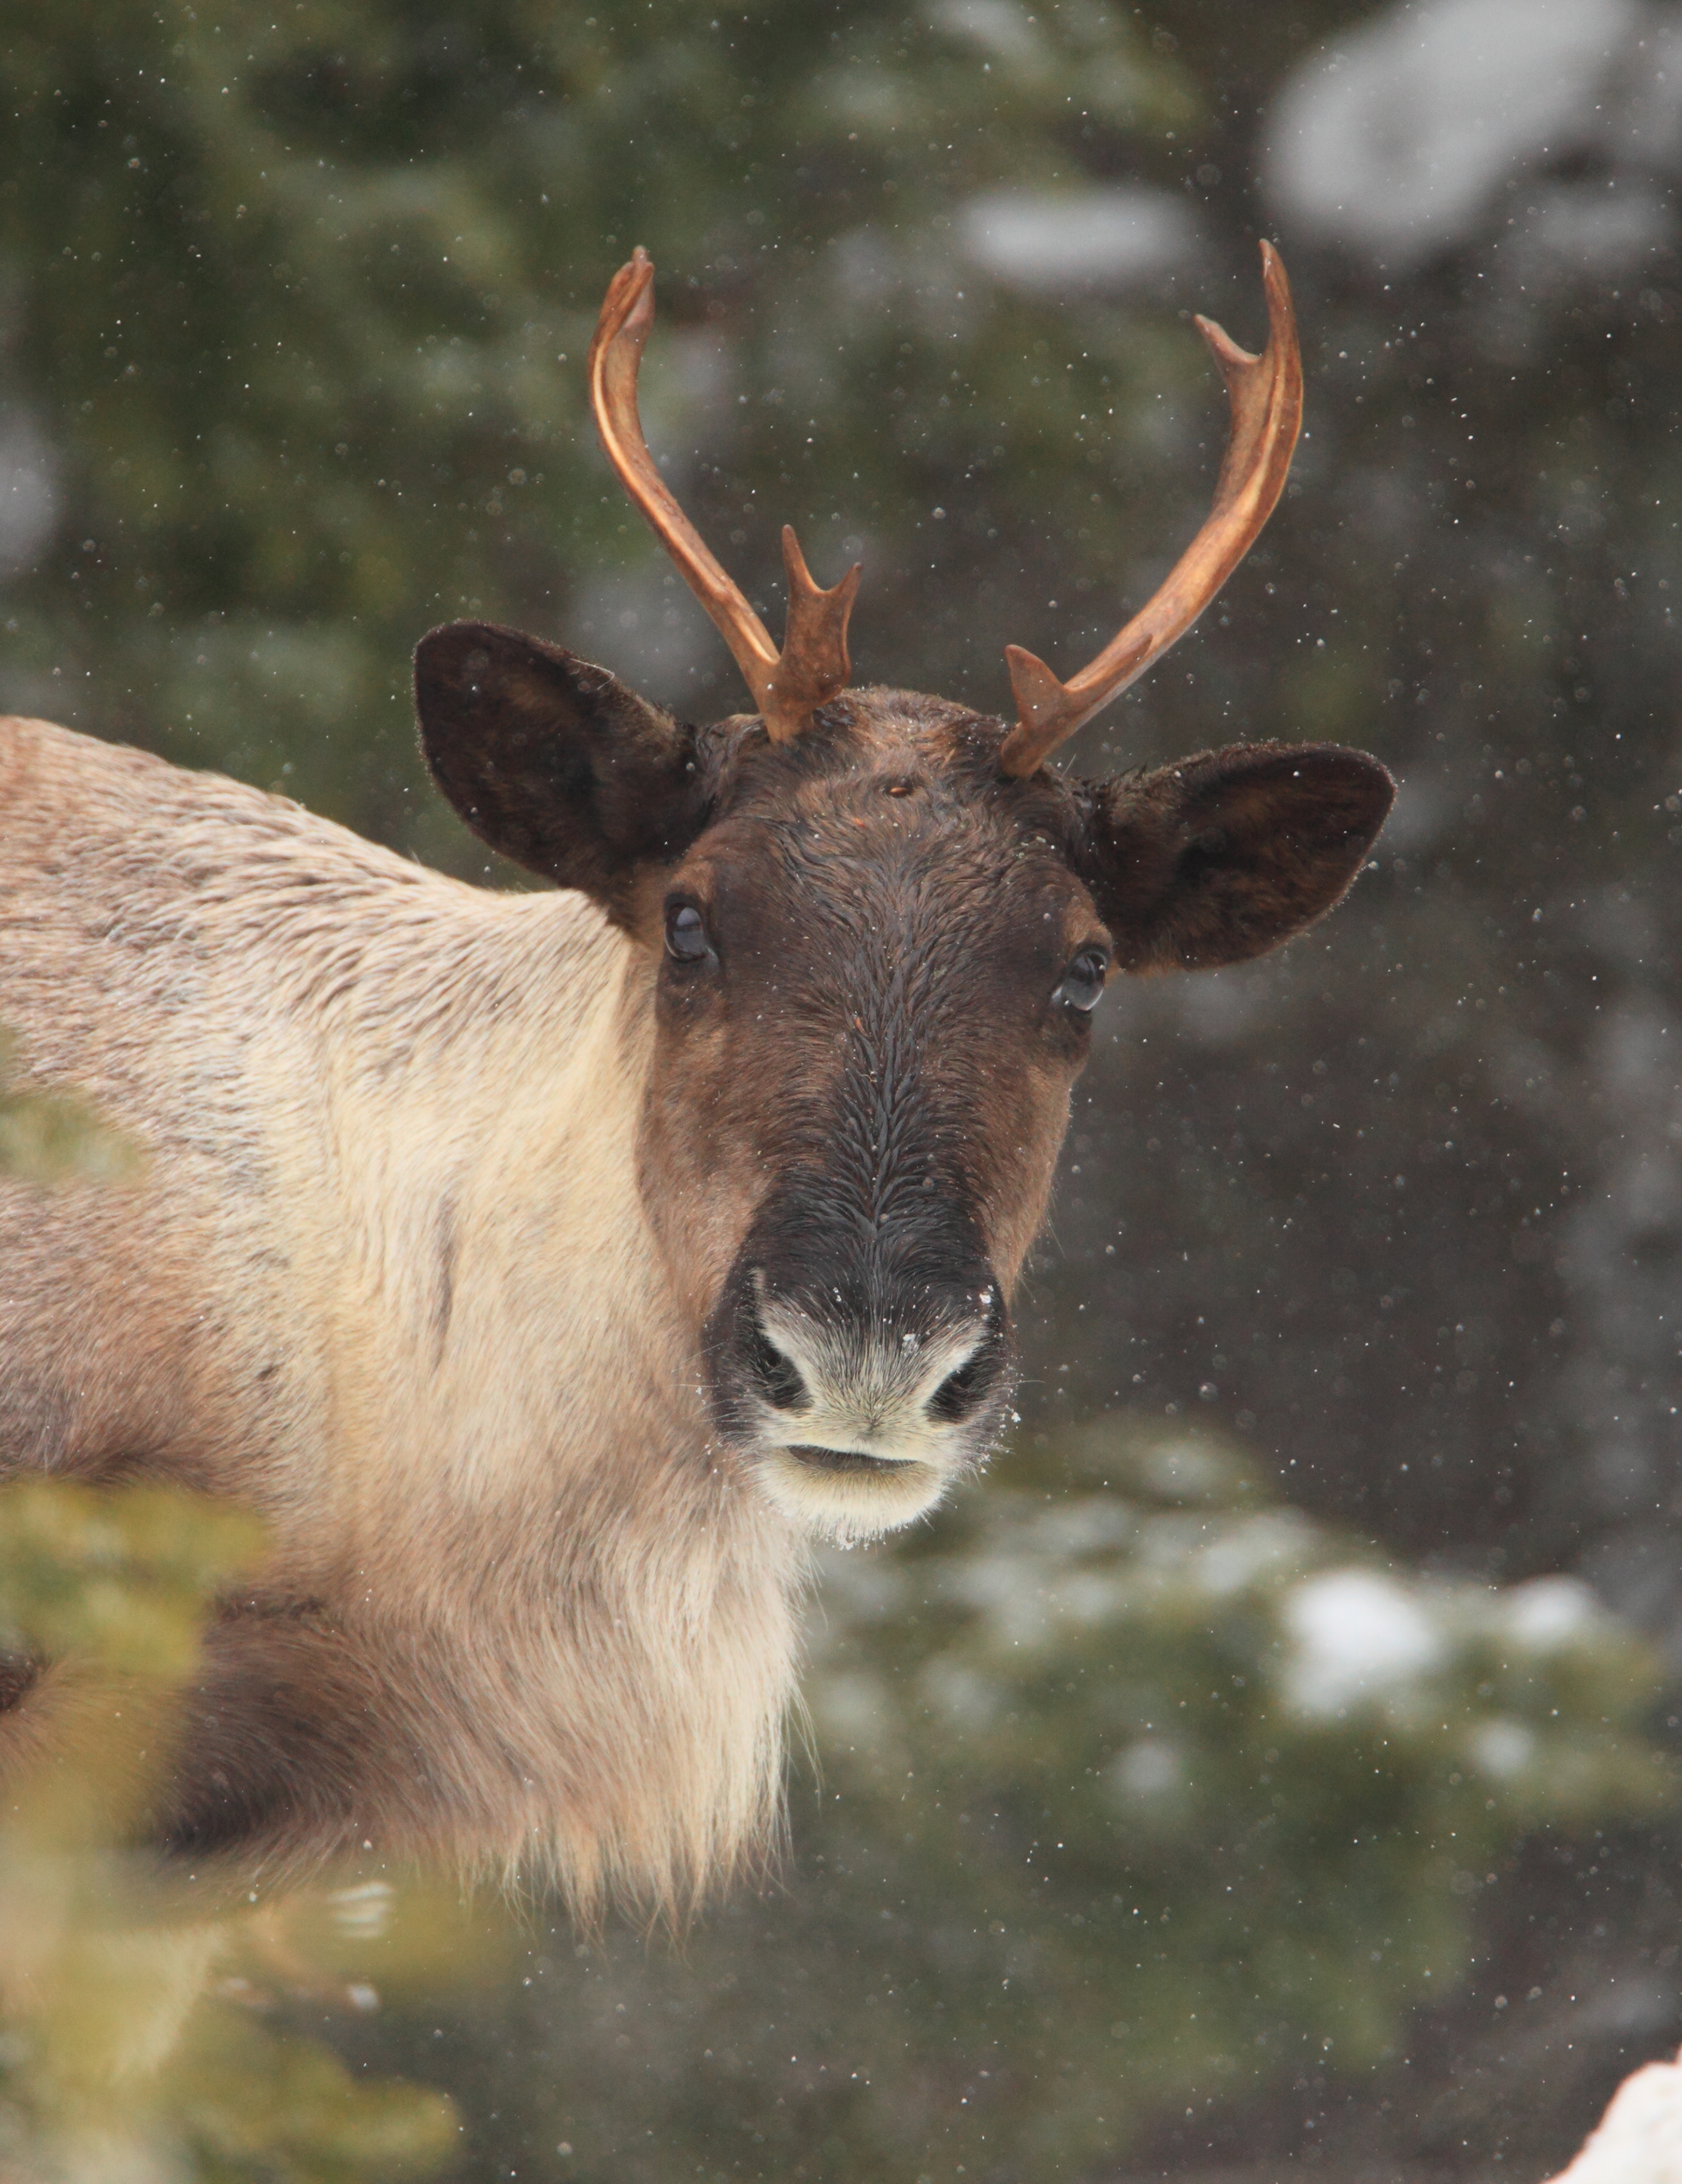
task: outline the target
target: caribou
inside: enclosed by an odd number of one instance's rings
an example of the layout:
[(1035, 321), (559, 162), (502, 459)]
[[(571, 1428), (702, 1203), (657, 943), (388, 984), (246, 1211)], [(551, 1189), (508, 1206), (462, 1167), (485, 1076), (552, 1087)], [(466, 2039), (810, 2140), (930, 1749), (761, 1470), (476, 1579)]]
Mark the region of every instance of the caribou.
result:
[[(918, 692), (851, 685), (846, 632), (860, 571), (821, 589), (788, 528), (788, 627), (780, 650), (665, 487), (643, 436), (636, 395), (654, 276), (640, 249), (608, 289), (588, 370), (606, 456), (736, 657), (754, 710), (692, 726), (557, 644), (477, 621), (433, 629), (415, 657), (420, 737), (433, 779), (479, 839), (554, 885), (546, 892), (475, 889), (399, 858), (278, 797), (30, 719), (0, 721), (0, 1011), (31, 1086), (75, 1088), (145, 1150), (136, 1180), (56, 1190), (0, 1182), (0, 1471), (176, 1482), (254, 1507), (267, 1526), (263, 1565), (221, 1601), (137, 1829), (166, 1853), (273, 1880), (364, 1847), (552, 1880), (582, 1910), (615, 1895), (681, 1906), (774, 1840), (810, 1542), (864, 1540), (915, 1520), (983, 1463), (1010, 1411), (1012, 1294), (1044, 1217), (1095, 1007), (1110, 976), (1236, 964), (1295, 934), (1344, 895), (1388, 811), (1393, 784), (1374, 759), (1336, 746), (1245, 744), (1100, 780), (1067, 777), (1046, 760), (1193, 624), (1256, 537), (1282, 492), (1301, 418), (1301, 370), (1284, 270), (1262, 246), (1269, 336), (1256, 357), (1200, 319), (1230, 398), (1230, 438), (1208, 518), (1156, 593), (1072, 681), (1012, 644), (1013, 721)], [(90, 1702), (70, 1660), (1, 1663), (0, 1769), (51, 1750), (56, 1725)]]

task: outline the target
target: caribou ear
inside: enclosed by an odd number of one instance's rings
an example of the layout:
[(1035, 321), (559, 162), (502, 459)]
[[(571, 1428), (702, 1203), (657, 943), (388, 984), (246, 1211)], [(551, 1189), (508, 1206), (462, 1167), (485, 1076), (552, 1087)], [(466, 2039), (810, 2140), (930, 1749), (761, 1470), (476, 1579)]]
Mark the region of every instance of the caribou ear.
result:
[(415, 655), (416, 703), (424, 755), (443, 794), (480, 839), (530, 870), (589, 895), (628, 927), (637, 870), (679, 856), (704, 823), (705, 798), (692, 731), (638, 696), (609, 671), (517, 632), (482, 623), (458, 622), (432, 631)]
[(1118, 968), (1138, 971), (1211, 967), (1259, 956), (1334, 906), (1349, 887), (1390, 808), (1395, 786), (1384, 767), (1362, 754), (1329, 745), (1290, 747), (1262, 744), (1206, 753), (1157, 771), (1083, 785), (1085, 829), (1075, 861), (1111, 932)]

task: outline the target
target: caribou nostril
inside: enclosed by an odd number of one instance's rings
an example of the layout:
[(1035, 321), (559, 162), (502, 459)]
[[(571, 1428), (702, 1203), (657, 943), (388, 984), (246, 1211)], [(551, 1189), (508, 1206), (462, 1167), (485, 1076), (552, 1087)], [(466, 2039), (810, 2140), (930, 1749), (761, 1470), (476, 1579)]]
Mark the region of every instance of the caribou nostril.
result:
[(992, 1345), (985, 1341), (944, 1380), (927, 1401), (926, 1409), (930, 1416), (946, 1424), (959, 1424), (972, 1414), (986, 1400), (996, 1373), (997, 1358)]
[(796, 1364), (769, 1339), (755, 1314), (746, 1314), (745, 1346), (749, 1367), (761, 1394), (777, 1409), (797, 1411), (810, 1408), (811, 1396)]

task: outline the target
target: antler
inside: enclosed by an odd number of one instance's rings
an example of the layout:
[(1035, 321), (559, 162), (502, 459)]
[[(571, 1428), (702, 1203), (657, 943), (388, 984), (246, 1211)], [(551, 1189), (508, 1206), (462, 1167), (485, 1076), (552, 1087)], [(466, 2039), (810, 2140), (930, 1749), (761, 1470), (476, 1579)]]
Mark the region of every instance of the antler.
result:
[(1217, 594), (1262, 531), (1283, 489), (1301, 422), (1302, 372), (1289, 287), (1281, 261), (1269, 242), (1261, 244), (1269, 321), (1268, 343), (1259, 359), (1238, 348), (1217, 325), (1200, 316), (1195, 320), (1223, 373), (1231, 409), (1230, 435), (1210, 515), (1159, 590), (1089, 666), (1066, 685), (1038, 657), (1013, 644), (1005, 653), (1020, 716), (1001, 747), (1000, 767), (1006, 776), (1023, 777), (1095, 712), (1122, 692), (1189, 629)]
[(784, 526), (781, 539), (789, 589), (787, 635), (781, 655), (749, 602), (706, 547), (660, 477), (641, 430), (636, 387), (642, 353), (654, 316), (654, 267), (640, 245), (613, 279), (604, 301), (588, 363), (591, 399), (602, 443), (620, 479), (729, 646), (774, 743), (791, 740), (807, 725), (814, 710), (847, 686), (850, 671), (845, 631), (861, 570), (856, 563), (836, 586), (825, 591), (811, 578), (792, 526)]

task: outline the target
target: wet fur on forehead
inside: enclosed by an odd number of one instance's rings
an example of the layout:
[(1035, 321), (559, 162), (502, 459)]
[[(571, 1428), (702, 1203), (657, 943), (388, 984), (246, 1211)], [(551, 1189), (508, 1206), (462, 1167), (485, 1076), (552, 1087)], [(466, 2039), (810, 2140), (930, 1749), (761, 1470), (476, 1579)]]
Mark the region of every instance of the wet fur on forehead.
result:
[(992, 793), (1018, 801), (1011, 791), (1050, 791), (1050, 774), (1028, 782), (1007, 782), (999, 772), (999, 751), (1008, 729), (1000, 718), (915, 690), (866, 688), (846, 692), (820, 708), (794, 743), (772, 744), (755, 717), (739, 715), (697, 731), (697, 756), (706, 769), (714, 808), (749, 808), (759, 794), (786, 798), (792, 785), (854, 777), (878, 785), (883, 774), (927, 788), (947, 788), (966, 800)]
[(805, 731), (790, 744), (771, 744), (755, 717), (736, 716), (696, 732), (696, 754), (706, 775), (710, 821), (739, 816), (816, 817), (843, 802), (872, 810), (885, 791), (899, 786), (949, 822), (961, 811), (979, 809), (1065, 846), (1074, 831), (1073, 800), (1065, 783), (1044, 772), (1025, 781), (1006, 779), (999, 771), (999, 753), (1008, 728), (1004, 721), (927, 694), (885, 688), (852, 689), (816, 712)]
[[(703, 867), (740, 844), (745, 861), (771, 854), (803, 922), (860, 942), (877, 917), (891, 917), (901, 944), (939, 950), (949, 973), (974, 957), (982, 934), (1023, 930), (1024, 898), (1044, 895), (1077, 916), (1083, 900), (1069, 855), (1079, 824), (1070, 785), (1048, 774), (1022, 783), (1000, 777), (997, 761), (1005, 722), (918, 693), (866, 688), (832, 702), (794, 743), (772, 746), (753, 723), (727, 722), (698, 738), (698, 751), (715, 737), (708, 821), (692, 848)], [(762, 915), (777, 916), (773, 898), (760, 897)], [(884, 976), (895, 967), (886, 959), (873, 967)]]

